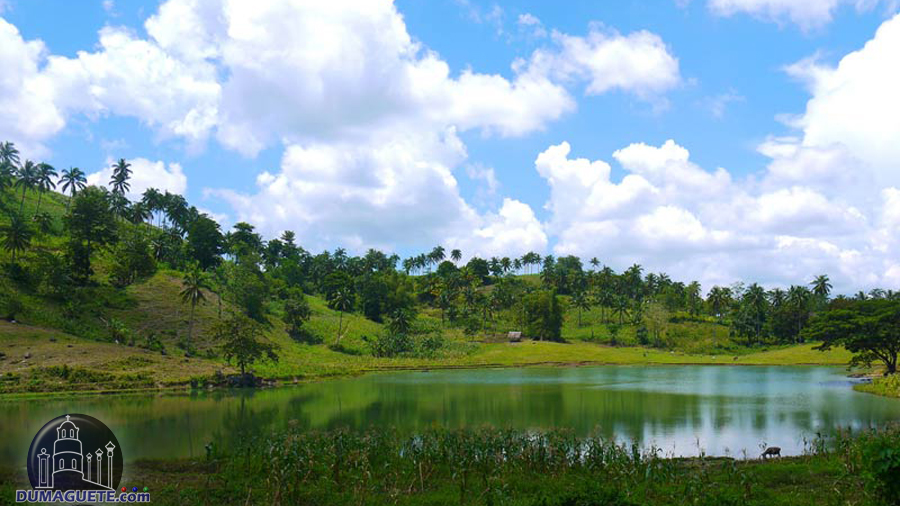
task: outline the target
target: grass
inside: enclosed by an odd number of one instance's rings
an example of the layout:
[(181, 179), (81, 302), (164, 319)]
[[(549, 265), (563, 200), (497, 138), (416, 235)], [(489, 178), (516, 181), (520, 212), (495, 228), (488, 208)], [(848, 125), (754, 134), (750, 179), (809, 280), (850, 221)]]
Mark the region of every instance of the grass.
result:
[[(79, 289), (75, 302), (67, 307), (50, 298), (12, 288), (13, 284), (0, 274), (0, 295), (13, 292), (22, 305), (18, 324), (0, 323), (0, 393), (165, 388), (206, 382), (219, 371), (226, 374), (233, 371), (219, 355), (219, 344), (210, 339), (211, 329), (219, 317), (218, 295), (205, 290), (206, 301), (195, 308), (193, 335), (188, 339), (190, 307), (180, 302), (181, 272), (160, 269), (152, 276), (120, 290), (104, 284)], [(851, 355), (841, 349), (818, 353), (810, 345), (752, 348), (740, 345), (728, 337), (728, 328), (708, 319), (663, 324), (666, 338), (662, 349), (638, 346), (634, 326), (625, 325), (612, 340), (610, 316), (595, 307), (579, 316), (575, 307), (566, 312), (562, 333), (566, 343), (536, 342), (506, 343), (505, 332), (515, 329), (515, 315), (498, 315), (491, 329), (474, 336), (467, 336), (458, 328), (443, 327), (439, 310), (423, 308), (415, 323), (442, 335), (442, 346), (435, 351), (390, 358), (375, 358), (367, 341), (383, 333), (383, 326), (358, 315), (330, 310), (321, 298), (309, 296), (312, 316), (306, 327), (323, 342), (317, 345), (300, 344), (289, 337), (280, 318), (280, 302), (271, 303), (264, 327), (267, 338), (280, 347), (278, 363), (258, 363), (254, 370), (265, 378), (290, 381), (395, 369), (502, 367), (555, 364), (739, 364), (744, 365), (847, 364)], [(52, 191), (42, 196), (41, 209), (53, 216), (57, 231), (61, 231), (67, 197)], [(63, 235), (51, 234), (36, 237), (30, 250), (60, 251)], [(6, 221), (10, 211), (17, 211), (22, 193), (5, 191), (0, 198), (6, 212), (0, 213), (0, 225)], [(111, 259), (103, 252), (94, 260), (97, 280), (103, 281)], [(24, 216), (31, 216), (37, 204), (37, 192), (28, 191), (24, 203)], [(78, 381), (89, 376), (80, 371), (107, 371), (113, 376), (94, 376), (92, 381)], [(540, 283), (538, 275), (523, 275), (526, 283)], [(337, 348), (339, 321), (344, 329)], [(52, 369), (64, 365), (77, 372)], [(0, 263), (10, 259), (0, 250)], [(227, 301), (222, 306), (225, 313), (231, 309)]]
[[(900, 461), (892, 457), (900, 448), (900, 430), (897, 426), (815, 441), (804, 456), (764, 461), (723, 458), (670, 458), (651, 448), (643, 450), (634, 445), (613, 443), (596, 436), (579, 437), (563, 429), (543, 433), (489, 428), (455, 430), (429, 429), (410, 437), (388, 430), (356, 433), (347, 431), (309, 432), (295, 424), (287, 430), (267, 435), (247, 435), (239, 446), (226, 450), (214, 443), (206, 458), (177, 460), (146, 460), (127, 465), (124, 483), (149, 486), (153, 502), (167, 504), (272, 504), (441, 505), (452, 504), (529, 506), (664, 505), (879, 505), (896, 504)], [(28, 479), (21, 473), (6, 468), (0, 472), (0, 504), (11, 499), (15, 487), (25, 487)]]
[(896, 374), (886, 377), (877, 377), (872, 379), (872, 382), (855, 385), (854, 388), (859, 391), (890, 397), (900, 397), (900, 375)]

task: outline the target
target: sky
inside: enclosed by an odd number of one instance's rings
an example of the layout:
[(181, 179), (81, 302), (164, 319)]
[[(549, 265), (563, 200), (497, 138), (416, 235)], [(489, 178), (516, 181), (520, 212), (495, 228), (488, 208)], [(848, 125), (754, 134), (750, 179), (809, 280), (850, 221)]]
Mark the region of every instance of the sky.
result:
[(406, 256), (440, 246), (463, 249), (464, 256), (519, 256), (528, 251), (593, 258), (620, 271), (634, 263), (683, 281), (699, 280), (705, 288), (741, 280), (771, 287), (806, 283), (826, 272), (839, 292), (900, 287), (900, 66), (900, 18), (897, 0), (634, 0), (561, 2), (465, 0), (265, 0), (71, 1), (59, 0), (0, 0), (0, 139), (15, 142), (24, 158), (45, 161), (59, 169), (77, 166), (89, 174), (89, 183), (105, 184), (113, 161), (124, 157), (133, 164), (132, 198), (151, 187), (179, 193), (226, 227), (247, 220), (269, 239), (290, 228), (308, 251), (341, 246), (356, 254), (372, 246)]

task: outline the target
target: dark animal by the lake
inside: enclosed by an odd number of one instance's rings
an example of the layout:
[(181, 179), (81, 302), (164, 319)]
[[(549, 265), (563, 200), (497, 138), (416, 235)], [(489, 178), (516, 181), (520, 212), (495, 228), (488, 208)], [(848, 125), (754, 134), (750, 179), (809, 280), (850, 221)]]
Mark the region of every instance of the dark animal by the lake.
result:
[(763, 453), (761, 454), (761, 458), (765, 459), (771, 456), (776, 456), (780, 457), (782, 455), (780, 454), (781, 450), (780, 447), (767, 447)]

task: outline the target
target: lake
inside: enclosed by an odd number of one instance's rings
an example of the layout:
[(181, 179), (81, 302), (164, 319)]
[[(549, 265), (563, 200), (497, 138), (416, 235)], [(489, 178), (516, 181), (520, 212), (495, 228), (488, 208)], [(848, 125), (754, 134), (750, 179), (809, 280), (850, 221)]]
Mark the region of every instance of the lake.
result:
[(668, 455), (697, 455), (701, 448), (707, 455), (758, 456), (763, 443), (780, 446), (787, 455), (802, 453), (805, 439), (841, 427), (862, 428), (900, 419), (900, 400), (855, 392), (841, 368), (816, 367), (677, 366), (602, 366), (573, 368), (494, 369), (380, 373), (257, 391), (222, 391), (173, 394), (97, 396), (0, 402), (0, 456), (7, 465), (23, 464), (33, 435), (46, 421), (69, 412), (95, 416), (111, 428), (120, 440), (126, 460), (204, 455), (204, 444), (215, 439), (227, 442), (248, 433), (262, 433), (286, 426), (290, 420), (312, 429), (390, 427), (409, 434), (432, 426), (459, 427), (488, 425), (538, 430), (566, 426), (580, 434), (597, 433), (624, 441), (636, 440), (645, 447), (655, 443)]

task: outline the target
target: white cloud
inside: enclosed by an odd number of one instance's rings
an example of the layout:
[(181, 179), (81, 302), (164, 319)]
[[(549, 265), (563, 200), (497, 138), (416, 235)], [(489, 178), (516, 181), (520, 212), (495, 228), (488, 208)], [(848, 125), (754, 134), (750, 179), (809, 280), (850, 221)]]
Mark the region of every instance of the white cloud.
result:
[[(183, 194), (187, 188), (187, 178), (181, 165), (177, 163), (170, 163), (166, 164), (162, 161), (153, 161), (143, 158), (134, 158), (126, 161), (131, 164), (132, 175), (129, 181), (131, 187), (125, 195), (132, 200), (139, 200), (144, 191), (150, 188), (155, 188), (160, 191), (169, 191), (170, 193)], [(116, 161), (108, 157), (106, 167), (98, 171), (88, 174), (87, 181), (89, 185), (107, 186), (112, 174), (112, 165)]]
[(653, 98), (679, 85), (681, 81), (678, 59), (671, 54), (662, 39), (656, 34), (643, 30), (625, 35), (594, 25), (585, 37), (572, 36), (558, 32), (552, 33), (559, 50), (538, 50), (532, 55), (529, 65), (538, 71), (562, 80), (580, 79), (587, 82), (586, 94), (597, 95), (614, 90), (627, 91), (643, 98)]
[(534, 38), (542, 38), (547, 36), (548, 32), (539, 18), (529, 13), (519, 14), (517, 20), (517, 24), (521, 30), (527, 33)]
[(880, 3), (884, 3), (886, 12), (894, 12), (897, 8), (897, 0), (891, 0), (883, 2), (879, 0), (708, 0), (708, 7), (714, 13), (721, 16), (730, 16), (740, 13), (746, 13), (768, 21), (780, 22), (789, 21), (797, 25), (804, 30), (808, 30), (820, 27), (831, 21), (834, 13), (841, 6), (853, 6), (859, 11), (869, 10)]
[(24, 41), (17, 28), (0, 18), (0, 66), (3, 70), (0, 74), (0, 115), (4, 118), (0, 125), (0, 138), (17, 143), (25, 156), (38, 157), (46, 152), (42, 141), (60, 131), (65, 125), (64, 113), (57, 104), (53, 84), (40, 70), (40, 66), (47, 56), (46, 46), (40, 41)]
[[(900, 217), (900, 190), (886, 189), (878, 206), (844, 198), (839, 191), (825, 191), (801, 184), (802, 177), (789, 186), (771, 186), (774, 179), (792, 173), (777, 165), (778, 174), (767, 173), (763, 183), (751, 178), (735, 181), (724, 168), (708, 171), (691, 162), (689, 151), (670, 140), (657, 147), (638, 142), (612, 153), (627, 174), (618, 181), (612, 180), (609, 163), (569, 157), (571, 147), (566, 143), (550, 147), (536, 157), (535, 168), (551, 187), (549, 230), (558, 237), (555, 253), (598, 258), (620, 270), (637, 261), (649, 269), (667, 272), (681, 279), (698, 279), (708, 288), (714, 283), (727, 284), (737, 280), (755, 280), (771, 285), (783, 285), (805, 281), (820, 273), (830, 273), (838, 290), (891, 283), (889, 258), (900, 249), (888, 230)], [(779, 153), (780, 146), (774, 143), (766, 152)]]

